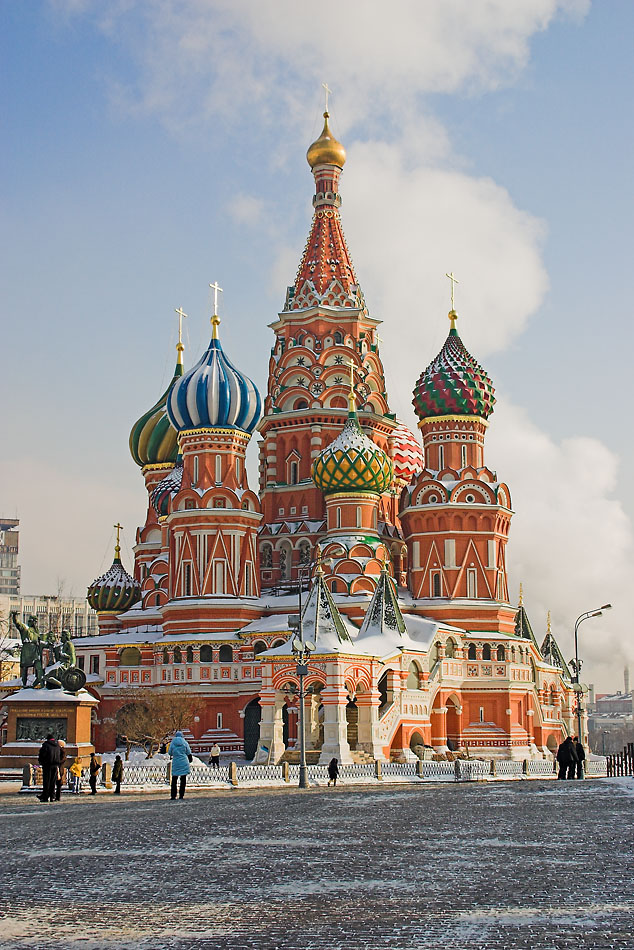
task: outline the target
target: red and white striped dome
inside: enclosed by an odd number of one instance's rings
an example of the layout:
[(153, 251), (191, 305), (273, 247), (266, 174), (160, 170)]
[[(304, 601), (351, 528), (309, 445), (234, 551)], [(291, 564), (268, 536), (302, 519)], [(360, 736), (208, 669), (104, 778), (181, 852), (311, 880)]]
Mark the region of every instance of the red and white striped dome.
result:
[(395, 478), (402, 481), (406, 484), (410, 484), (414, 476), (421, 472), (424, 468), (424, 456), (422, 446), (413, 432), (402, 422), (397, 420), (398, 424), (393, 434), (394, 440), (394, 454), (393, 461)]

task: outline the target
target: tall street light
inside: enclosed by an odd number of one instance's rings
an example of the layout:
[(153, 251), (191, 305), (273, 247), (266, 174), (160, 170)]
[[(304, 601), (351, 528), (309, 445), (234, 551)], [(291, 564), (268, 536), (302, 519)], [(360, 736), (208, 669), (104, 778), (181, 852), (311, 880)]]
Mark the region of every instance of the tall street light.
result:
[(579, 660), (578, 643), (578, 629), (581, 623), (592, 617), (602, 616), (603, 611), (611, 609), (612, 604), (606, 604), (599, 608), (582, 613), (577, 619), (575, 623), (574, 634), (575, 658), (569, 662), (573, 668), (575, 675), (575, 689), (577, 700), (576, 712), (577, 716), (577, 732), (580, 743), (582, 741), (582, 687), (580, 681), (580, 671), (583, 662)]

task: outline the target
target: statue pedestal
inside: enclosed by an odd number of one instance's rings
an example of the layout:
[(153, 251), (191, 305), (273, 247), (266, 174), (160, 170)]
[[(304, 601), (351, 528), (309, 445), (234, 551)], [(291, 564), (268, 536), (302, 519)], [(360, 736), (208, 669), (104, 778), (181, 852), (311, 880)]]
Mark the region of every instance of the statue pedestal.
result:
[(60, 690), (23, 688), (1, 701), (8, 708), (7, 741), (0, 749), (0, 768), (22, 768), (28, 764), (37, 766), (38, 753), (43, 741), (49, 733), (65, 741), (66, 754), (69, 766), (74, 757), (79, 757), (83, 765), (87, 765), (94, 747), (91, 741), (91, 710), (98, 705), (98, 701), (84, 689), (75, 694)]

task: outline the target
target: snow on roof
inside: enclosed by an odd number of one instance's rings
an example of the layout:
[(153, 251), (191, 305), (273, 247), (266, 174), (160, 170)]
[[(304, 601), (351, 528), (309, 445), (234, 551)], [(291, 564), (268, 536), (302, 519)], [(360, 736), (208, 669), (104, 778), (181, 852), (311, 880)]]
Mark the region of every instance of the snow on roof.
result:
[(83, 689), (76, 694), (67, 692), (62, 689), (53, 690), (45, 688), (22, 688), (9, 697), (5, 697), (3, 701), (35, 703), (71, 703), (90, 702), (97, 705), (98, 701), (90, 693)]

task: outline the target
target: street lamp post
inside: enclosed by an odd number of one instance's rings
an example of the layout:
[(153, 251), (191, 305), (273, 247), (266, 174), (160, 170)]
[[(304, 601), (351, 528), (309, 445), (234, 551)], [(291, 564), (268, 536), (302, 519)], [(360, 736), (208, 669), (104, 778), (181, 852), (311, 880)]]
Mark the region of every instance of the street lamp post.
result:
[(582, 732), (582, 687), (580, 681), (580, 673), (582, 662), (579, 658), (578, 645), (578, 630), (581, 623), (590, 618), (600, 616), (606, 610), (611, 609), (611, 604), (605, 604), (600, 608), (582, 613), (575, 622), (574, 635), (575, 658), (570, 662), (575, 674), (576, 698), (577, 732), (580, 743), (583, 739)]

